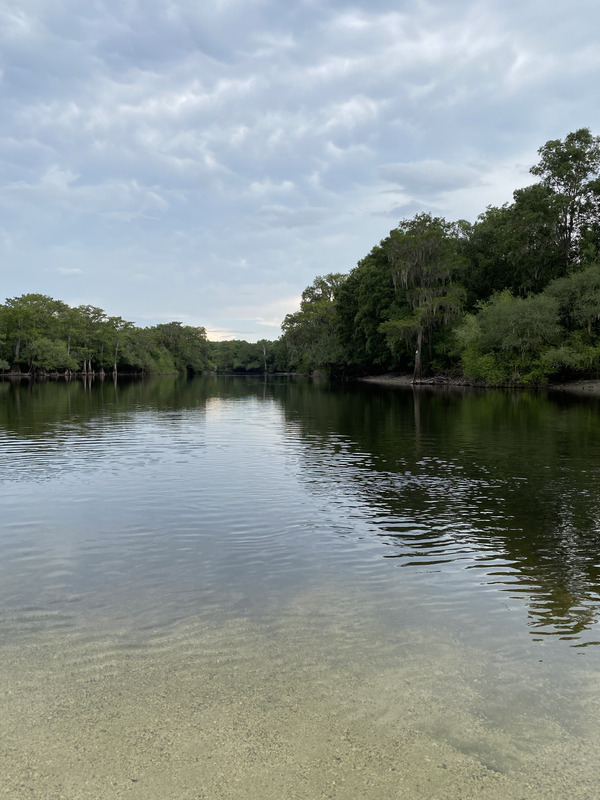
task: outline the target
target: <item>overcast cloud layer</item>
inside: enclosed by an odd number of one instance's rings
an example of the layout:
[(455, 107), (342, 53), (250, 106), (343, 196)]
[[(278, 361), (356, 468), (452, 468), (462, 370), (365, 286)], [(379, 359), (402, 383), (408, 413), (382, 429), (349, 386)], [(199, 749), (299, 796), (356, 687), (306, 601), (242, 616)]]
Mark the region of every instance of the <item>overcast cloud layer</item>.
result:
[(473, 219), (489, 205), (510, 201), (514, 189), (534, 182), (528, 172), (542, 143), (585, 125), (600, 134), (600, 5), (597, 0), (481, 0), (410, 1), (264, 0), (2, 0), (0, 18), (0, 301), (27, 292), (42, 292), (73, 305), (92, 303), (143, 326), (171, 320), (207, 327), (210, 338), (277, 338), (283, 315), (297, 309), (300, 292), (318, 274), (348, 271), (403, 218), (425, 209), (449, 219)]

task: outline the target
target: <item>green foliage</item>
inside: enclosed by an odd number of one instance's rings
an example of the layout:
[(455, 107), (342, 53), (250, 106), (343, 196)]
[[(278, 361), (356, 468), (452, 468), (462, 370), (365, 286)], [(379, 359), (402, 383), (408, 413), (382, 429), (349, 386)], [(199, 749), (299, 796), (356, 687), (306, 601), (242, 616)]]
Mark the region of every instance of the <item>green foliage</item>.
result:
[(581, 261), (582, 253), (579, 247), (583, 241), (589, 249), (591, 231), (598, 230), (597, 222), (600, 205), (600, 184), (598, 180), (600, 168), (600, 137), (593, 136), (588, 128), (582, 128), (568, 134), (564, 140), (550, 140), (539, 149), (540, 161), (529, 171), (542, 179), (542, 184), (552, 192), (560, 212), (559, 236), (566, 263)]
[(176, 371), (193, 373), (202, 371), (210, 367), (210, 346), (207, 339), (205, 329), (201, 327), (184, 326), (181, 322), (169, 322), (171, 323), (157, 325), (154, 329), (158, 345), (162, 344), (172, 356), (175, 365)]
[(36, 355), (36, 343), (39, 339), (46, 338), (54, 340), (59, 337), (60, 319), (68, 307), (63, 303), (41, 294), (27, 294), (17, 298), (7, 299), (5, 305), (0, 307), (0, 333), (3, 342), (2, 353), (5, 359), (17, 364), (26, 365), (28, 369), (33, 366)]
[(270, 361), (268, 356), (270, 344), (264, 341), (260, 343), (252, 343), (242, 340), (227, 340), (229, 341), (215, 342), (211, 343), (211, 356), (216, 370), (223, 373), (246, 372), (256, 372), (265, 371), (265, 358), (268, 366)]
[(594, 264), (582, 270), (571, 274), (550, 284), (547, 289), (546, 294), (556, 300), (560, 308), (563, 323), (568, 330), (574, 330), (578, 328), (585, 328), (589, 334), (600, 333), (600, 265)]
[(287, 368), (287, 361), (286, 348), (283, 341), (273, 341), (262, 339), (255, 343), (251, 343), (243, 340), (230, 340), (210, 343), (210, 356), (214, 369), (220, 373), (264, 373), (285, 372)]
[(393, 283), (396, 291), (402, 286), (409, 291), (409, 298), (413, 307), (421, 304), (422, 292), (432, 286), (443, 286), (452, 282), (465, 265), (458, 243), (462, 237), (464, 228), (461, 223), (453, 223), (423, 212), (410, 219), (402, 220), (386, 241), (385, 248), (389, 259)]
[(128, 330), (124, 338), (123, 344), (119, 352), (120, 364), (124, 366), (128, 365), (129, 369), (136, 372), (163, 374), (170, 374), (178, 372), (174, 356), (160, 340), (154, 328), (133, 328)]
[(426, 214), (419, 214), (414, 219), (402, 221), (397, 229), (391, 232), (386, 244), (394, 289), (398, 298), (404, 305), (398, 315), (380, 324), (379, 331), (384, 334), (390, 347), (395, 350), (400, 342), (411, 343), (414, 350), (414, 374), (417, 379), (421, 376), (423, 343), (428, 342), (430, 359), (433, 353), (432, 344), (436, 330), (449, 327), (462, 313), (467, 292), (460, 281), (467, 264), (462, 254), (462, 243), (465, 227), (462, 223), (450, 223), (443, 219)]
[(600, 343), (594, 344), (588, 341), (577, 332), (569, 337), (564, 343), (544, 351), (541, 356), (541, 362), (548, 371), (552, 374), (568, 377), (572, 374), (590, 372), (596, 370), (600, 367)]
[(489, 207), (473, 227), (465, 250), (473, 266), (470, 272), (471, 288), (476, 299), (485, 299), (495, 292), (507, 289), (522, 296), (541, 291), (552, 279), (564, 274), (567, 266), (561, 245), (559, 231), (560, 209), (550, 189), (540, 184), (515, 191), (513, 204), (499, 208)]
[(32, 345), (30, 353), (31, 357), (31, 363), (34, 368), (46, 371), (55, 371), (61, 369), (67, 369), (76, 370), (78, 366), (77, 362), (68, 352), (66, 343), (60, 340), (54, 341), (48, 338), (42, 337), (35, 340)]
[(286, 316), (282, 324), (283, 339), (286, 344), (290, 368), (302, 372), (324, 373), (332, 375), (344, 368), (344, 352), (338, 333), (339, 322), (336, 305), (336, 297), (345, 279), (343, 275), (337, 273), (317, 277), (310, 286), (305, 289), (302, 295), (300, 311)]
[(547, 295), (532, 296), (525, 299), (514, 296), (506, 290), (493, 296), (489, 302), (481, 304), (477, 315), (468, 314), (455, 333), (461, 355), (463, 371), (468, 378), (491, 385), (511, 385), (531, 383), (536, 384), (545, 383), (552, 372), (551, 364), (541, 358), (543, 351), (559, 344), (561, 333), (559, 322), (559, 306), (555, 299)]
[(344, 361), (352, 371), (366, 372), (370, 369), (391, 369), (394, 365), (394, 356), (386, 341), (385, 335), (380, 331), (380, 325), (400, 310), (390, 275), (389, 260), (384, 247), (380, 245), (375, 247), (350, 273), (337, 292), (336, 301), (338, 335), (343, 351)]
[(203, 328), (195, 328), (176, 322), (140, 330), (120, 317), (108, 317), (101, 308), (89, 305), (72, 308), (61, 302), (41, 294), (27, 294), (20, 297), (8, 299), (4, 305), (0, 305), (0, 369), (6, 370), (13, 366), (14, 370), (27, 372), (100, 371), (182, 372), (200, 371), (210, 367), (210, 347)]
[(507, 291), (493, 297), (482, 309), (480, 316), (480, 325), (484, 333), (484, 347), (518, 353), (535, 352), (543, 346), (552, 344), (559, 339), (560, 331), (558, 320), (558, 303), (546, 295), (535, 295), (525, 299), (514, 297)]
[(593, 137), (588, 129), (581, 129), (560, 140), (550, 140), (539, 150), (540, 162), (530, 170), (541, 181), (513, 192), (513, 202), (499, 208), (489, 207), (473, 225), (423, 214), (404, 220), (342, 280), (340, 275), (331, 287), (327, 279), (319, 278), (303, 294), (300, 311), (285, 318), (283, 340), (291, 366), (304, 370), (321, 370), (338, 375), (379, 369), (413, 370), (417, 379), (423, 371), (462, 371), (470, 379), (493, 385), (543, 384), (553, 377), (574, 375), (599, 368), (600, 324), (600, 137)]

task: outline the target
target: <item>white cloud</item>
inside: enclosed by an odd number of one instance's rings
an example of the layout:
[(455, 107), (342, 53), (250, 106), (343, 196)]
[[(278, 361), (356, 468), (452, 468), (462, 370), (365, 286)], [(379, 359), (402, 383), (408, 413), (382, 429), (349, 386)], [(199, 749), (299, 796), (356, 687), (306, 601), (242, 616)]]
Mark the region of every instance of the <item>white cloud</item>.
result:
[(424, 195), (475, 186), (481, 182), (481, 171), (468, 165), (448, 164), (437, 160), (427, 159), (419, 162), (385, 164), (380, 167), (380, 175), (386, 181), (397, 184), (403, 189), (412, 194)]
[(251, 193), (260, 196), (275, 194), (287, 194), (296, 188), (294, 183), (288, 180), (276, 181), (275, 182), (268, 178), (263, 180), (253, 181), (250, 185), (249, 189)]
[(277, 297), (254, 291), (252, 293), (254, 300), (251, 304), (234, 304), (226, 308), (227, 314), (237, 319), (255, 322), (261, 327), (278, 328), (284, 317), (289, 313), (293, 313), (299, 309), (301, 297), (300, 295)]
[(326, 209), (322, 208), (291, 208), (278, 204), (262, 205), (258, 210), (257, 215), (265, 225), (276, 227), (293, 228), (311, 226), (316, 225), (323, 220), (327, 213)]
[(358, 125), (375, 121), (379, 115), (381, 107), (384, 103), (374, 101), (363, 96), (355, 96), (346, 101), (336, 104), (329, 110), (327, 121), (322, 129), (326, 132), (335, 127), (341, 127), (347, 130), (355, 127)]

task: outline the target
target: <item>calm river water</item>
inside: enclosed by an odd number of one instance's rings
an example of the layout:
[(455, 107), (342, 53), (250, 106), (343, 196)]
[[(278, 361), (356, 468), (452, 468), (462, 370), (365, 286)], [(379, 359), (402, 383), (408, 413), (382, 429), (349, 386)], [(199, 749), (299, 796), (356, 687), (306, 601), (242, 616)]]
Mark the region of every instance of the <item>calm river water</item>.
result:
[(341, 385), (286, 378), (164, 378), (130, 382), (0, 383), (0, 796), (48, 798), (203, 798), (383, 800), (600, 798), (600, 405), (597, 400), (538, 393)]

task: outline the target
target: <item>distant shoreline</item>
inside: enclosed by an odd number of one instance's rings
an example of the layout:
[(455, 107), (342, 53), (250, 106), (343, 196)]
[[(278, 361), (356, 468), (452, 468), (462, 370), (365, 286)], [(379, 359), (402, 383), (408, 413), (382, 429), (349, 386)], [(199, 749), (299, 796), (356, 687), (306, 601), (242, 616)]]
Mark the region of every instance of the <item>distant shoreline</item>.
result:
[[(397, 374), (391, 373), (355, 378), (357, 382), (386, 386), (410, 386), (464, 389), (470, 388), (486, 390), (490, 388), (511, 389), (527, 389), (542, 390), (589, 396), (600, 396), (600, 379), (582, 380), (575, 380), (570, 382), (536, 387), (515, 386), (511, 387), (489, 387), (471, 383), (465, 380), (437, 376), (423, 379), (413, 384), (413, 376), (409, 374)], [(114, 379), (114, 373), (110, 371), (104, 373), (100, 372), (90, 373), (72, 372), (69, 376), (62, 373), (24, 373), (8, 372), (0, 373), (0, 379), (28, 379), (32, 380), (57, 379), (64, 379), (68, 381), (86, 378), (91, 379)], [(123, 373), (119, 372), (116, 377), (123, 378), (144, 378), (171, 375), (178, 375), (183, 373)], [(264, 373), (227, 373), (205, 372), (200, 374), (211, 375), (264, 376)], [(267, 377), (290, 375), (295, 373), (267, 373)]]

